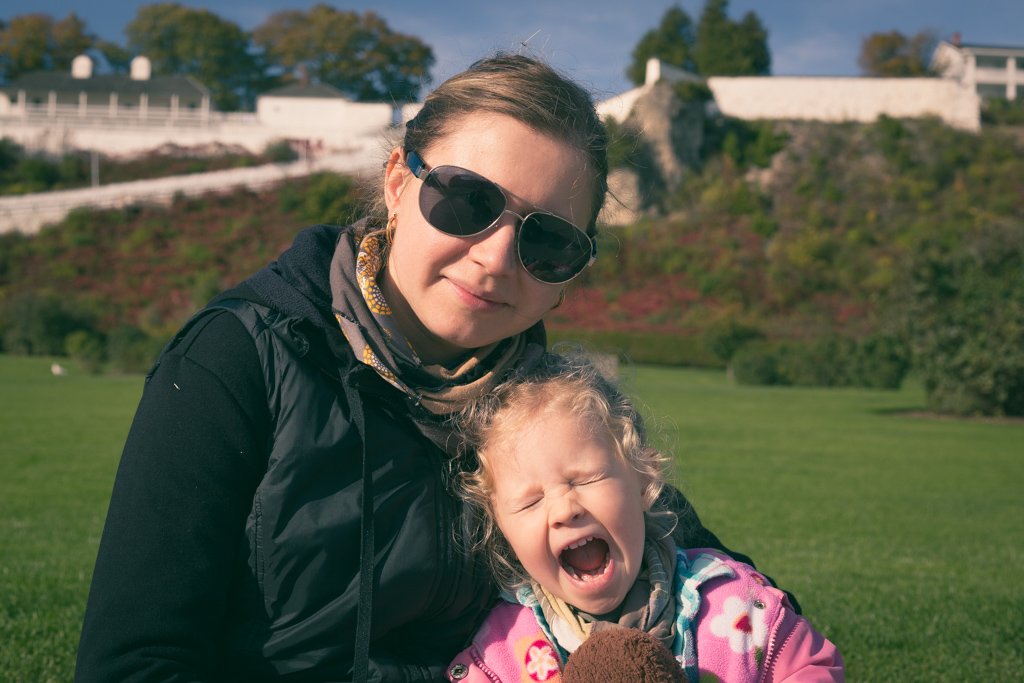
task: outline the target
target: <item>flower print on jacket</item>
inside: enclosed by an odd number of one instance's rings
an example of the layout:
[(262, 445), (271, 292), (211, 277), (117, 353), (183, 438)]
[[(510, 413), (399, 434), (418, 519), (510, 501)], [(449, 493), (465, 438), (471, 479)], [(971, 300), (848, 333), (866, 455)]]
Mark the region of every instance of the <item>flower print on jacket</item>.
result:
[(763, 606), (756, 601), (747, 602), (736, 596), (731, 596), (724, 601), (722, 612), (712, 618), (710, 626), (712, 633), (719, 637), (728, 639), (731, 650), (738, 654), (744, 654), (756, 649), (762, 652), (766, 644), (768, 628), (765, 618)]
[(559, 664), (552, 647), (546, 640), (537, 639), (527, 650), (525, 661), (526, 671), (532, 680), (539, 681), (547, 681), (559, 673)]

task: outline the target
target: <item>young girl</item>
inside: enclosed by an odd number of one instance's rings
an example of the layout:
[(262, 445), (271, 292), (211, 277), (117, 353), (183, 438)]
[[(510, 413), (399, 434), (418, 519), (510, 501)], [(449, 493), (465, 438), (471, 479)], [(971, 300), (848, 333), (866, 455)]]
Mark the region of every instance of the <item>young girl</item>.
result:
[(752, 568), (716, 550), (677, 547), (672, 538), (673, 515), (652, 509), (663, 485), (666, 457), (647, 445), (640, 417), (632, 403), (585, 361), (548, 354), (534, 371), (502, 385), (463, 414), (467, 452), (476, 452), (476, 463), (462, 479), (462, 490), (471, 510), (470, 533), (482, 544), (492, 571), (505, 589), (505, 602), (493, 610), (468, 647), (449, 665), (450, 680), (555, 681), (569, 656), (594, 632), (618, 626), (640, 629), (654, 636), (674, 654), (690, 681), (843, 680), (843, 664), (838, 650), (793, 610), (785, 595)]

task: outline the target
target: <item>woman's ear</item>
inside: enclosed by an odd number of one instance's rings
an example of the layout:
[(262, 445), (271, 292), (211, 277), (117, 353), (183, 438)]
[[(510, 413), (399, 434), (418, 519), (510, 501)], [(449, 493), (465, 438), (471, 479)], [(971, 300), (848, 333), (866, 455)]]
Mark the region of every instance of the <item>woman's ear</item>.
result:
[(397, 211), (400, 197), (411, 175), (404, 159), (404, 149), (396, 146), (392, 151), (385, 165), (384, 186), (385, 201), (389, 214), (393, 214)]

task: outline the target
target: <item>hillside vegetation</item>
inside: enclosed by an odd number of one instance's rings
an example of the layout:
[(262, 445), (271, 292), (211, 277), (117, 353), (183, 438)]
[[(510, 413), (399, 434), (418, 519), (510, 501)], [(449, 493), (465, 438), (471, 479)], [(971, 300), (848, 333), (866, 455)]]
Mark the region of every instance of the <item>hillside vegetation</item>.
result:
[[(1024, 415), (1024, 147), (1019, 140), (997, 130), (968, 135), (933, 121), (880, 120), (874, 124), (749, 124), (728, 120), (711, 121), (705, 133), (702, 166), (689, 172), (677, 189), (664, 192), (649, 216), (628, 227), (604, 229), (597, 264), (573, 285), (565, 304), (547, 317), (554, 338), (572, 338), (646, 362), (729, 367), (740, 382), (896, 387), (910, 368), (921, 373), (932, 409), (957, 413)], [(358, 191), (347, 178), (319, 176), (262, 193), (244, 192), (176, 202), (171, 206), (76, 214), (36, 236), (0, 235), (0, 338), (6, 352), (69, 353), (98, 368), (105, 362), (126, 369), (146, 364), (159, 343), (208, 298), (274, 258), (306, 223), (347, 221), (358, 214)], [(641, 142), (613, 155), (619, 164), (645, 164)]]

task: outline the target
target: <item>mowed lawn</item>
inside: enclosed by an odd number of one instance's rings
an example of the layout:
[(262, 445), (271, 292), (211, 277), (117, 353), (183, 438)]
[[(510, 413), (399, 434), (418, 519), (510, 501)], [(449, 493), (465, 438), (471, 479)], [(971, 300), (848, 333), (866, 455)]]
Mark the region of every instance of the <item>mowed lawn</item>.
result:
[[(708, 525), (728, 545), (753, 556), (761, 569), (798, 596), (805, 612), (844, 651), (850, 681), (1020, 680), (1024, 669), (1024, 449), (1024, 424), (932, 419), (907, 415), (923, 405), (923, 393), (913, 385), (899, 392), (736, 387), (717, 372), (641, 367), (622, 369), (622, 382), (641, 401), (657, 441), (676, 455), (676, 479)], [(0, 681), (70, 681), (87, 589), (119, 453), (143, 384), (140, 376), (51, 376), (47, 359), (0, 356)]]

